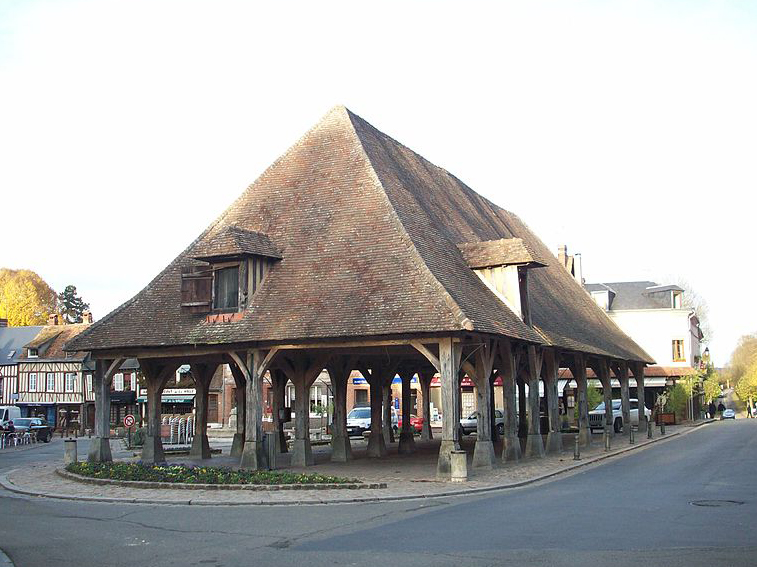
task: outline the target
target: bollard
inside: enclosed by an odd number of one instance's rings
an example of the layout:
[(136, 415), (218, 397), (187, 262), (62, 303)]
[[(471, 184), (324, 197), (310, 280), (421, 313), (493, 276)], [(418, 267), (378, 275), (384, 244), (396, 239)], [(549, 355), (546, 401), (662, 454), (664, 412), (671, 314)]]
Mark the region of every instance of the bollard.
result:
[(466, 451), (460, 450), (454, 450), (450, 452), (451, 475), (450, 480), (457, 483), (467, 482), (467, 455)]
[(278, 436), (278, 432), (274, 431), (269, 431), (265, 433), (264, 442), (265, 440), (265, 448), (267, 453), (268, 467), (269, 470), (276, 470), (276, 456), (277, 458), (276, 441)]
[(64, 441), (64, 464), (66, 465), (78, 462), (77, 447), (77, 441), (70, 438)]
[(660, 432), (663, 437), (665, 434), (665, 423), (663, 420), (660, 425)]
[(630, 444), (634, 444), (635, 443), (634, 432), (634, 426), (632, 426), (630, 427), (629, 442)]
[(654, 425), (653, 422), (648, 422), (647, 425), (647, 437), (648, 439), (652, 439), (653, 437), (653, 429)]
[(605, 428), (603, 432), (604, 434), (604, 447), (606, 452), (609, 452), (611, 449), (611, 437), (608, 432), (606, 428)]
[(576, 434), (574, 438), (574, 453), (573, 460), (580, 460), (580, 445), (579, 434)]

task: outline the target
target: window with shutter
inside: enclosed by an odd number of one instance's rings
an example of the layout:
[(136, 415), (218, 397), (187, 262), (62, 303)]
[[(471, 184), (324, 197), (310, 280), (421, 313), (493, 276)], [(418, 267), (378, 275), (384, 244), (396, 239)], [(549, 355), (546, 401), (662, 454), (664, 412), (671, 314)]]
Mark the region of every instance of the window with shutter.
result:
[(192, 313), (206, 313), (211, 310), (212, 298), (212, 293), (213, 271), (206, 268), (194, 268), (182, 268), (181, 281), (181, 305), (182, 309)]

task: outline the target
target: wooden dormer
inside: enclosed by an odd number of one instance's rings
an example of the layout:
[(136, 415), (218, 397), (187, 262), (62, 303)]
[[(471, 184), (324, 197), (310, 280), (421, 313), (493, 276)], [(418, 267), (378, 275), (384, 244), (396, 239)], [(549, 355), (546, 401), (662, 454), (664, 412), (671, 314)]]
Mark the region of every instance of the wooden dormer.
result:
[(528, 298), (528, 271), (532, 268), (547, 267), (546, 263), (539, 258), (521, 238), (512, 238), (486, 241), (461, 243), (458, 247), (469, 266), (488, 287), (517, 315), (527, 324), (531, 326), (531, 317)]
[(273, 264), (283, 257), (265, 233), (245, 230), (233, 225), (225, 228), (213, 237), (200, 243), (192, 250), (191, 257), (208, 265), (188, 267), (182, 269), (181, 298), (181, 308), (192, 313), (233, 314), (242, 312), (247, 306), (250, 298), (257, 290)]

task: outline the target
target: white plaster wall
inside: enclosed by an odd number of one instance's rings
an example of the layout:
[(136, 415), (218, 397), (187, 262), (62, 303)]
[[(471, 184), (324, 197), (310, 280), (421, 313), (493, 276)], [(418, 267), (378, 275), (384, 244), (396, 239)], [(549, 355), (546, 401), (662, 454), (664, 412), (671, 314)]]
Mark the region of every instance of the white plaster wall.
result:
[[(693, 355), (698, 355), (698, 339), (694, 345), (688, 310), (684, 309), (649, 309), (643, 310), (611, 311), (607, 313), (613, 321), (654, 359), (657, 365), (664, 366), (693, 366)], [(672, 342), (675, 339), (684, 341), (684, 355), (688, 360), (677, 362), (673, 361)]]

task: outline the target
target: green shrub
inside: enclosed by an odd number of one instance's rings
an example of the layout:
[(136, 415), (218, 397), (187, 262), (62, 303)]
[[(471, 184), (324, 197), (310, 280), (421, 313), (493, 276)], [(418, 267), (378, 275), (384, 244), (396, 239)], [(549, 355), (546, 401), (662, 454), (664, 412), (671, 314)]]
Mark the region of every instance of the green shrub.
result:
[(135, 430), (132, 437), (132, 445), (136, 446), (140, 446), (144, 445), (144, 441), (146, 436), (145, 428), (141, 427)]
[(677, 421), (683, 420), (690, 395), (690, 394), (685, 385), (679, 383), (674, 386), (668, 388), (667, 398), (667, 402), (665, 407), (665, 411), (675, 413)]
[(305, 474), (282, 471), (265, 471), (235, 470), (224, 467), (209, 467), (174, 465), (150, 465), (139, 462), (135, 463), (116, 462), (101, 463), (78, 462), (69, 464), (66, 468), (67, 471), (92, 478), (120, 480), (196, 484), (253, 484), (260, 485), (283, 484), (340, 484), (361, 482), (357, 480), (313, 473)]

